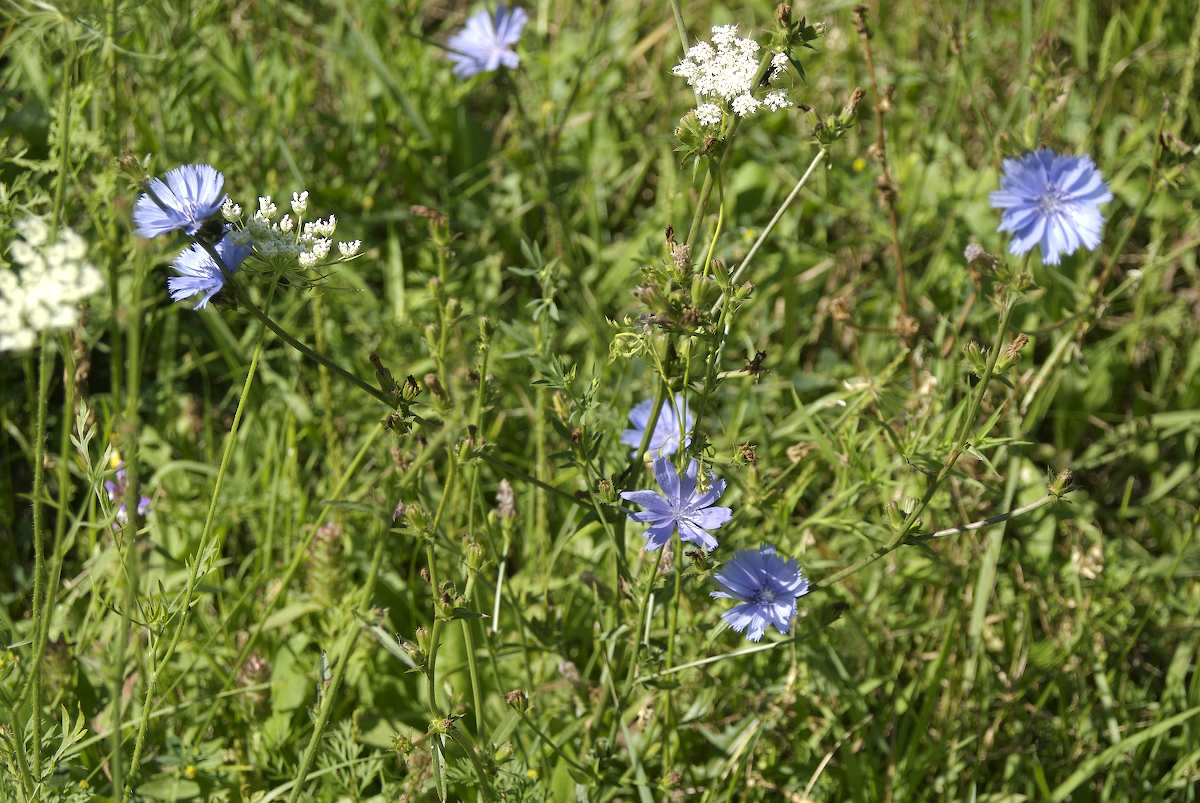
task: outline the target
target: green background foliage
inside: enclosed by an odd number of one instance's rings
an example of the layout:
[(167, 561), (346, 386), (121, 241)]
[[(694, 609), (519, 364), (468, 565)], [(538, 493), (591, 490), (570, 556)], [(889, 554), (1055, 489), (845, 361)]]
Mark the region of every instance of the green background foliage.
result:
[[(520, 71), (456, 80), (440, 46), (471, 9), (460, 2), (10, 2), (0, 38), (0, 243), (26, 213), (54, 215), (83, 234), (109, 286), (61, 345), (49, 376), (44, 510), (62, 559), (41, 660), (35, 661), (33, 516), (38, 354), (0, 355), (0, 691), (0, 799), (225, 800), (471, 800), (492, 794), (514, 800), (1197, 800), (1200, 783), (1200, 673), (1196, 673), (1200, 500), (1200, 278), (1197, 174), (1188, 149), (1200, 140), (1195, 83), (1200, 31), (1194, 2), (886, 2), (868, 12), (914, 335), (905, 335), (889, 219), (880, 200), (875, 93), (848, 2), (797, 4), (794, 13), (828, 26), (790, 87), (799, 108), (746, 121), (732, 144), (698, 242), (706, 245), (724, 208), (714, 257), (736, 266), (818, 151), (813, 123), (839, 112), (858, 85), (868, 90), (856, 116), (747, 269), (754, 290), (736, 313), (694, 446), (730, 486), (724, 498), (736, 513), (710, 556), (644, 554), (639, 530), (612, 508), (614, 491), (653, 485), (617, 440), (628, 410), (660, 385), (654, 358), (687, 339), (640, 320), (649, 267), (667, 263), (663, 230), (688, 231), (705, 168), (681, 157), (674, 131), (694, 98), (670, 70), (683, 52), (670, 3), (539, 1), (530, 5)], [(163, 285), (178, 242), (137, 240), (129, 216), (144, 176), (195, 160), (216, 164), (242, 207), (308, 187), (311, 209), (339, 216), (339, 237), (364, 239), (368, 253), (314, 283), (277, 287), (247, 272), (246, 291), (289, 331), (363, 377), (374, 377), (369, 355), (424, 386), (411, 432), (381, 427), (387, 409), (286, 346), (235, 305), (194, 312), (169, 300)], [(1033, 272), (1008, 326), (1030, 338), (1017, 362), (981, 390), (978, 421), (966, 414), (977, 385), (965, 345), (993, 346), (1001, 278), (962, 259), (969, 242), (1005, 253), (986, 194), (998, 186), (1001, 159), (1041, 145), (1094, 156), (1114, 192), (1102, 248)], [(921, 532), (950, 528), (1040, 502), (1053, 475), (1070, 468), (1074, 489), (1062, 500), (987, 528), (907, 545), (801, 600), (792, 639), (770, 634), (760, 652), (721, 624), (711, 573), (736, 550), (773, 542), (817, 583), (894, 542), (897, 518), (925, 493), (963, 429), (969, 445), (918, 518)], [(135, 542), (116, 531), (102, 486), (114, 449), (132, 461), (154, 508)], [(776, 26), (770, 4), (686, 2), (679, 9), (693, 40), (723, 22), (761, 40)], [(515, 519), (496, 511), (501, 479), (514, 487)], [(715, 341), (696, 336), (687, 357), (702, 367)], [(27, 692), (36, 676), (43, 710), (35, 731)], [(432, 639), (440, 644), (436, 674), (420, 671)], [(438, 625), (428, 571), (447, 593)], [(41, 776), (27, 766), (38, 732)], [(746, 370), (760, 350), (765, 373)]]

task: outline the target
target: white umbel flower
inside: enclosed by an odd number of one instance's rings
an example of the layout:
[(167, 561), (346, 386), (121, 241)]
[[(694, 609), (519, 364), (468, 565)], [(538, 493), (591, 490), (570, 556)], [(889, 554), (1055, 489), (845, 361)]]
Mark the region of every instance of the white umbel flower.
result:
[(324, 260), (329, 253), (332, 246), (332, 241), (327, 238), (316, 238), (311, 245), (311, 253), (315, 256), (317, 260)]
[(242, 212), (242, 208), (227, 196), (224, 201), (221, 209), (222, 217), (228, 222), (235, 222), (240, 219)]
[[(278, 207), (268, 195), (258, 196), (258, 211), (230, 234), (239, 244), (252, 246), (256, 254), (281, 266), (287, 263), (310, 269), (328, 260), (335, 244), (332, 238), (337, 226), (336, 215), (304, 221), (303, 217), (309, 209), (309, 191), (292, 192), (289, 205), (291, 212), (280, 216)], [(342, 259), (348, 258), (358, 253), (362, 244), (360, 240), (336, 244)]]
[(255, 216), (266, 221), (273, 220), (278, 211), (277, 205), (272, 200), (270, 196), (260, 196), (258, 199), (259, 208)]
[[(760, 56), (758, 43), (751, 39), (738, 36), (737, 25), (713, 26), (711, 42), (699, 42), (688, 49), (683, 59), (673, 68), (672, 73), (685, 79), (700, 101), (693, 113), (701, 126), (712, 126), (719, 123), (722, 111), (728, 111), (740, 117), (752, 116), (764, 105), (773, 111), (790, 104), (780, 104), (787, 97), (778, 89), (770, 102), (756, 98), (754, 94), (758, 87)], [(775, 53), (771, 58), (768, 77), (773, 79), (781, 75), (790, 63), (785, 53)]]
[(790, 60), (786, 54), (782, 52), (776, 52), (772, 57), (770, 64), (769, 80), (773, 82), (779, 78), (787, 70), (790, 65)]
[(722, 119), (722, 112), (720, 107), (712, 103), (705, 103), (698, 106), (695, 110), (695, 116), (699, 124), (703, 126), (712, 126), (719, 125)]
[(792, 102), (783, 91), (776, 90), (769, 93), (763, 98), (762, 105), (773, 111), (780, 110), (792, 106)]
[(49, 242), (49, 228), (41, 218), (28, 218), (17, 223), (16, 228), (22, 239), (14, 241), (9, 254), (21, 270), (0, 269), (0, 351), (17, 351), (32, 348), (40, 332), (74, 327), (79, 321), (78, 304), (104, 286), (101, 274), (86, 258), (86, 244), (74, 231), (62, 226), (54, 242)]
[(749, 94), (745, 94), (735, 98), (731, 104), (733, 112), (740, 117), (745, 117), (753, 115), (758, 109), (760, 105), (759, 101)]

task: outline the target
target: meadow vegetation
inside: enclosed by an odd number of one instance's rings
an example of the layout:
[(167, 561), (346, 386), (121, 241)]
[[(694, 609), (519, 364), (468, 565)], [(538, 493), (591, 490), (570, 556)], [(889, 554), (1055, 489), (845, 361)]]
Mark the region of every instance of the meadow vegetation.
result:
[[(4, 0), (0, 10), (0, 801), (779, 801), (1200, 801), (1200, 260), (1199, 14), (1194, 0), (818, 3), (527, 0), (521, 9), (421, 1)], [(1039, 148), (1093, 160), (1024, 164), (1059, 196), (992, 197)], [(183, 187), (167, 171), (206, 163), (222, 174), (219, 188)], [(1062, 230), (1029, 228), (1067, 208)]]

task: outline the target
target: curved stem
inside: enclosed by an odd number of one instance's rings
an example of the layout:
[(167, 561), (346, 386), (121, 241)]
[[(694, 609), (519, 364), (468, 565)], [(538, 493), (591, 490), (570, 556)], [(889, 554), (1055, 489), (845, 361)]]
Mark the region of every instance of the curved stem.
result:
[(387, 393), (364, 380), (356, 374), (344, 368), (333, 360), (308, 346), (290, 334), (251, 301), (244, 289), (234, 281), (230, 272), (213, 245), (198, 237), (195, 241), (207, 252), (221, 272), (226, 285), (231, 288), (239, 303), (249, 310), (254, 317), (286, 343), (311, 360), (328, 369), (393, 409), (395, 405)]

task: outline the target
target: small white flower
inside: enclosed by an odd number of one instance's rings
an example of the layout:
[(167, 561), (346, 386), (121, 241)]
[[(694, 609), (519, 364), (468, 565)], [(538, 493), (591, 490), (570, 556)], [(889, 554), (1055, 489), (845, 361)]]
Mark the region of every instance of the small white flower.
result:
[(273, 220), (278, 211), (276, 204), (272, 200), (270, 196), (260, 196), (258, 199), (259, 208), (255, 215), (259, 218), (268, 221)]
[[(287, 233), (291, 232), (293, 230), (295, 223), (290, 215), (284, 215), (277, 225), (280, 232)], [(293, 202), (293, 208), (295, 208), (295, 204)]]
[(242, 211), (240, 205), (234, 203), (232, 199), (227, 196), (224, 201), (221, 209), (222, 217), (228, 222), (234, 222), (240, 219)]
[(792, 106), (792, 102), (783, 91), (776, 90), (769, 93), (763, 98), (762, 104), (771, 110), (776, 111)]
[(21, 240), (17, 240), (12, 243), (10, 250), (10, 255), (13, 261), (22, 265), (29, 266), (41, 258), (32, 246), (26, 241)]
[(32, 247), (37, 247), (46, 243), (49, 232), (48, 227), (42, 218), (30, 216), (16, 223), (17, 230), (23, 240)]
[(291, 203), (291, 207), (294, 213), (299, 216), (303, 215), (307, 208), (309, 192), (306, 190), (297, 194), (293, 191)]
[(60, 235), (60, 241), (63, 246), (66, 258), (70, 260), (78, 261), (83, 259), (86, 253), (86, 245), (83, 239), (75, 232), (68, 228), (64, 228)]
[(315, 254), (311, 252), (301, 252), (298, 257), (298, 262), (301, 267), (311, 267), (315, 265), (318, 260)]
[(759, 101), (749, 94), (745, 94), (734, 98), (731, 105), (733, 112), (740, 117), (744, 117), (752, 115), (757, 111), (760, 105)]
[(770, 69), (769, 80), (773, 81), (777, 79), (787, 70), (790, 65), (790, 61), (787, 55), (782, 52), (777, 52), (772, 57), (770, 64)]
[(354, 241), (342, 242), (338, 242), (337, 246), (339, 252), (343, 258), (348, 258), (357, 254), (361, 246), (361, 240), (352, 240)]
[(722, 114), (720, 107), (712, 103), (706, 103), (699, 106), (695, 109), (695, 116), (699, 124), (703, 126), (713, 126), (721, 124)]
[(336, 227), (336, 216), (330, 215), (327, 219), (323, 220), (319, 219), (314, 222), (313, 233), (319, 237), (330, 237), (334, 234)]
[(17, 224), (18, 232), (30, 238), (13, 241), (11, 249), (13, 261), (21, 266), (20, 272), (0, 269), (0, 351), (29, 349), (35, 344), (38, 332), (74, 327), (79, 321), (78, 303), (102, 287), (103, 280), (98, 270), (86, 260), (86, 244), (74, 231), (65, 227), (60, 228), (56, 242), (49, 243), (49, 230), (43, 220), (30, 218)]
[(332, 240), (325, 238), (318, 238), (313, 241), (311, 248), (311, 253), (315, 256), (317, 260), (324, 260), (328, 254), (332, 245)]
[(722, 26), (715, 26), (711, 29), (712, 37), (712, 41), (719, 47), (728, 47), (733, 45), (737, 39), (737, 24), (733, 24)]

